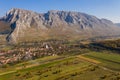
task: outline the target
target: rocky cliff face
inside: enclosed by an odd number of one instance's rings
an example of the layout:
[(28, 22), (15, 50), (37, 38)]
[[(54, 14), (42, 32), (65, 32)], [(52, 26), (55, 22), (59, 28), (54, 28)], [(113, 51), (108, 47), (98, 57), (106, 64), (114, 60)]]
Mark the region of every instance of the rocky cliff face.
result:
[(21, 40), (25, 41), (24, 40), (32, 39), (30, 40), (36, 39), (36, 41), (39, 37), (39, 39), (50, 38), (59, 38), (72, 39), (76, 39), (92, 37), (99, 36), (120, 35), (120, 29), (110, 21), (105, 19), (99, 19), (94, 16), (93, 16), (86, 14), (78, 12), (74, 12), (60, 11), (53, 10), (49, 11), (46, 13), (41, 14), (31, 11), (19, 9), (14, 9), (16, 8), (12, 9), (8, 12), (7, 12), (6, 16), (5, 16), (0, 20), (7, 22), (11, 24), (11, 32), (8, 34), (7, 41), (11, 41), (16, 42)]

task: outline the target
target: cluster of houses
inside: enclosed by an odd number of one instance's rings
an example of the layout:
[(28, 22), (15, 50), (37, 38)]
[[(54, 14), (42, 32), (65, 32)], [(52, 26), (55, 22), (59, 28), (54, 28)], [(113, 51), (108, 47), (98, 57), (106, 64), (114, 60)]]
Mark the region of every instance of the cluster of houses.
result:
[(24, 45), (20, 47), (15, 47), (13, 50), (3, 51), (0, 52), (0, 65), (7, 64), (9, 64), (19, 62), (25, 60), (30, 60), (45, 56), (54, 56), (60, 54), (65, 52), (63, 51), (67, 51), (67, 47), (64, 45), (60, 43), (51, 43), (47, 42), (47, 43), (38, 44), (34, 44), (33, 46), (33, 44), (28, 46), (27, 44)]

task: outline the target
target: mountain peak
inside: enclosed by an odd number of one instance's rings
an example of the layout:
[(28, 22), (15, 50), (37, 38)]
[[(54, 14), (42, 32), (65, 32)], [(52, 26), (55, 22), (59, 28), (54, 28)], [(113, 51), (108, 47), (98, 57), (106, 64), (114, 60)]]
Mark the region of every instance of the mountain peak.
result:
[(7, 14), (14, 13), (18, 11), (27, 11), (22, 9), (17, 8), (14, 8), (10, 9), (7, 13)]
[(26, 14), (30, 14), (28, 13), (33, 14), (38, 14), (38, 13), (28, 10), (16, 8), (13, 8), (9, 10), (6, 15), (14, 15), (14, 14), (16, 15), (21, 14), (19, 15)]
[(49, 10), (48, 12), (52, 13), (56, 13), (60, 11), (58, 10)]
[(12, 8), (7, 12), (11, 12), (20, 11), (29, 11), (31, 10), (27, 10), (18, 8)]
[[(43, 14), (39, 13), (41, 14), (32, 11), (15, 8), (13, 8), (9, 11), (8, 11), (7, 15), (2, 18), (2, 22), (3, 21), (7, 22), (11, 24), (12, 31), (11, 32), (7, 37), (8, 41), (12, 40), (16, 41), (21, 38), (26, 39), (26, 35), (30, 37), (31, 40), (31, 37), (29, 36), (37, 36), (35, 37), (41, 36), (42, 38), (47, 36), (48, 37), (54, 36), (59, 37), (73, 39), (73, 37), (84, 38), (85, 36), (89, 36), (86, 38), (98, 36), (114, 35), (119, 34), (120, 30), (120, 29), (117, 28), (111, 21), (103, 19), (98, 19), (97, 17), (89, 15), (84, 13), (68, 11), (65, 11), (51, 10), (46, 13)], [(34, 30), (38, 30), (34, 32), (33, 32)], [(37, 35), (31, 35), (34, 34), (36, 34)], [(33, 33), (32, 34), (28, 34), (31, 33)]]

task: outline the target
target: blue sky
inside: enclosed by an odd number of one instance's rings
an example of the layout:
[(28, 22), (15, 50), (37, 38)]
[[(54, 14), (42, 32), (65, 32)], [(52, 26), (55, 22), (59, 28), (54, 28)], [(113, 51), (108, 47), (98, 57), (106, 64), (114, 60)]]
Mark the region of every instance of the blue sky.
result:
[(120, 22), (120, 0), (1, 0), (0, 3), (0, 16), (6, 15), (5, 14), (6, 12), (12, 8), (18, 8), (30, 10), (35, 11), (40, 13), (47, 12), (49, 10), (63, 10), (72, 11), (83, 12), (88, 14), (97, 16), (99, 18), (106, 18), (113, 21), (114, 22)]

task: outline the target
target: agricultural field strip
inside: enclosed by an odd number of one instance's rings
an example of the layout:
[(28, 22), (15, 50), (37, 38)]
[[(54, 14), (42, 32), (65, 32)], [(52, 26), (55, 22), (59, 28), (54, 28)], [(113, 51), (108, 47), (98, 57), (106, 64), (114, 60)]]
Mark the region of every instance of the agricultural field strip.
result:
[(86, 55), (96, 58), (103, 59), (103, 60), (115, 63), (120, 64), (120, 55), (115, 53), (111, 53), (97, 52), (91, 52), (93, 53), (85, 54), (86, 57)]
[(80, 56), (76, 56), (81, 59), (89, 62), (93, 64), (94, 65), (96, 65), (100, 67), (101, 69), (106, 70), (112, 72), (120, 73), (119, 71), (115, 71), (103, 66), (98, 65), (101, 63), (101, 62), (94, 59), (89, 58), (81, 55), (78, 55)]
[(10, 71), (2, 73), (0, 73), (0, 77), (2, 75), (4, 75), (17, 72), (15, 69), (14, 71)]
[(88, 65), (84, 66), (79, 68), (77, 68), (73, 70), (68, 72), (58, 74), (60, 75), (65, 74), (62, 76), (57, 78), (60, 78), (71, 75), (71, 73), (72, 75), (74, 71), (75, 72), (79, 73), (88, 69), (88, 66), (91, 67)]
[[(59, 61), (65, 58), (66, 57), (59, 57), (59, 58), (48, 60), (43, 62), (42, 60), (41, 64), (39, 61), (39, 64), (34, 64), (26, 66), (24, 69), (31, 68), (37, 66), (38, 66), (49, 63), (51, 61)], [(15, 70), (2, 73), (0, 73), (0, 75), (5, 75), (11, 73), (17, 72), (18, 70), (22, 70), (24, 68), (22, 67), (16, 67)]]
[[(29, 67), (39, 66), (39, 65), (48, 63), (52, 61), (61, 60), (65, 58), (66, 57), (59, 57), (57, 58), (56, 58), (48, 60), (42, 60), (44, 61), (40, 60), (42, 61), (37, 61), (37, 62), (30, 64), (30, 63), (26, 66), (25, 64), (25, 68), (31, 68)], [(24, 68), (22, 67), (16, 67), (17, 70), (22, 69)]]
[(120, 62), (112, 60), (106, 58), (105, 60), (105, 58), (101, 58), (96, 56), (88, 55), (90, 57), (95, 59), (96, 61), (96, 59), (105, 61), (117, 64), (120, 64)]
[(76, 56), (79, 58), (86, 61), (97, 64), (101, 63), (101, 62), (93, 59), (87, 58), (81, 55), (78, 55), (80, 56)]
[(101, 52), (103, 53), (97, 52), (91, 52), (93, 53), (82, 55), (85, 57), (97, 60), (103, 63), (100, 64), (103, 65), (103, 66), (113, 70), (119, 71), (118, 70), (120, 71), (120, 55), (115, 53), (112, 53), (108, 52), (110, 53), (106, 52), (108, 53), (104, 52), (106, 53)]
[(20, 63), (15, 65), (15, 67), (18, 67), (24, 64), (30, 65), (33, 64), (38, 63), (43, 61), (47, 61), (59, 58), (61, 58), (61, 56), (48, 56), (46, 57), (33, 60), (28, 60), (30, 61)]

